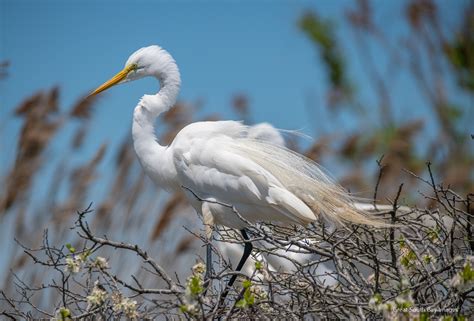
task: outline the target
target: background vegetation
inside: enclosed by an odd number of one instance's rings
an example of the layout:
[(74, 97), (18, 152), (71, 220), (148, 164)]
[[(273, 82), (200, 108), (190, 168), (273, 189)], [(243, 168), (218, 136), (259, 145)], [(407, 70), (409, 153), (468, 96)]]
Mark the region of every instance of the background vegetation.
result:
[[(214, 287), (204, 295), (200, 262), (203, 252), (202, 225), (180, 194), (170, 195), (154, 187), (141, 171), (128, 136), (115, 152), (114, 177), (106, 180), (101, 171), (101, 163), (109, 145), (104, 143), (91, 159), (77, 166), (71, 166), (84, 145), (95, 138), (87, 135), (94, 112), (95, 99), (81, 98), (70, 108), (59, 107), (60, 87), (41, 91), (25, 99), (15, 110), (15, 117), (21, 120), (22, 128), (11, 168), (2, 166), (3, 188), (0, 195), (1, 234), (14, 236), (19, 244), (3, 246), (0, 312), (9, 317), (52, 317), (65, 318), (101, 314), (105, 319), (118, 315), (143, 318), (165, 314), (178, 318), (233, 317), (273, 315), (301, 318), (309, 315), (321, 317), (400, 318), (432, 318), (444, 315), (468, 316), (474, 312), (472, 304), (474, 275), (472, 227), (474, 180), (474, 31), (474, 5), (467, 3), (454, 31), (445, 26), (435, 2), (428, 0), (410, 0), (405, 4), (405, 22), (411, 33), (401, 38), (386, 34), (379, 28), (375, 3), (360, 1), (345, 10), (345, 16), (358, 46), (355, 52), (346, 52), (337, 31), (338, 23), (311, 10), (294, 22), (314, 45), (315, 57), (324, 63), (326, 74), (326, 105), (308, 104), (308, 116), (323, 125), (311, 146), (288, 136), (289, 146), (322, 164), (341, 168), (339, 180), (343, 186), (380, 204), (394, 205), (387, 215), (394, 222), (407, 227), (398, 231), (392, 229), (381, 234), (364, 228), (351, 227), (326, 234), (326, 228), (319, 223), (307, 229), (293, 228), (279, 230), (269, 226), (271, 232), (260, 226), (252, 227), (252, 238), (263, 237), (271, 246), (256, 246), (263, 252), (296, 244), (302, 246), (293, 251), (317, 255), (311, 262), (303, 266), (297, 264), (292, 277), (281, 271), (271, 276), (238, 285), (225, 309), (215, 308), (225, 279), (232, 270), (224, 256), (217, 261)], [(181, 101), (160, 119), (164, 130), (158, 133), (163, 141), (170, 142), (178, 131), (188, 123), (195, 121), (199, 103)], [(399, 81), (409, 81), (427, 102), (420, 118), (409, 117), (418, 105), (399, 106), (391, 91)], [(319, 263), (329, 263), (336, 272), (339, 286), (325, 287), (311, 276)], [(351, 77), (347, 55), (356, 55), (367, 74), (367, 83), (356, 83)], [(232, 106), (242, 119), (251, 119), (252, 109), (245, 95), (236, 95)], [(57, 149), (63, 153), (51, 153), (50, 145), (62, 130), (74, 131), (74, 139)], [(48, 186), (41, 185), (42, 169), (49, 164), (57, 164)], [(241, 239), (224, 228), (216, 233), (235, 243), (242, 243)], [(8, 82), (8, 61), (0, 65), (0, 81)], [(350, 134), (338, 130), (349, 116), (353, 125)], [(368, 102), (363, 95), (364, 89), (376, 93), (377, 100)], [(407, 214), (396, 209), (402, 204), (418, 208)], [(374, 63), (374, 52), (385, 56), (383, 65)], [(392, 311), (417, 306), (417, 311)], [(304, 238), (316, 242), (301, 245)], [(256, 265), (255, 274), (265, 268)], [(404, 72), (410, 79), (399, 79)], [(329, 248), (323, 242), (335, 245)]]

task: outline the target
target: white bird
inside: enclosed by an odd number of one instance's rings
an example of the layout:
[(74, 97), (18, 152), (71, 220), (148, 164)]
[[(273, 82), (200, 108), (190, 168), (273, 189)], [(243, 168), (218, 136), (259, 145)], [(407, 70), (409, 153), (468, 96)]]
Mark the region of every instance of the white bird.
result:
[[(266, 280), (270, 281), (269, 274), (273, 272), (284, 273), (294, 273), (298, 270), (294, 262), (303, 265), (321, 258), (315, 253), (307, 253), (295, 243), (284, 248), (280, 248), (264, 253), (256, 253), (254, 258), (250, 256), (240, 271), (248, 277), (253, 277), (260, 282)], [(316, 280), (322, 285), (327, 287), (337, 284), (337, 271), (328, 264), (324, 263), (318, 263), (314, 271)], [(222, 257), (228, 258), (233, 267), (237, 264), (236, 258), (241, 257), (243, 248), (240, 244), (227, 242), (223, 239), (215, 243)], [(257, 242), (260, 249), (264, 248), (268, 250), (275, 247), (271, 246), (264, 242)], [(264, 267), (262, 273), (256, 270), (255, 263), (260, 262)], [(310, 240), (303, 239), (301, 242), (306, 245), (311, 244)]]
[[(181, 83), (180, 74), (177, 64), (170, 54), (159, 46), (155, 45), (139, 49), (129, 57), (123, 70), (95, 90), (91, 95), (97, 94), (115, 85), (150, 76), (155, 78), (161, 83), (158, 93), (151, 95), (145, 94), (134, 109), (132, 131), (134, 147), (140, 162), (147, 175), (158, 185), (167, 190), (184, 190), (188, 200), (208, 225), (220, 224), (241, 230), (243, 237), (248, 239), (244, 229), (248, 226), (248, 222), (279, 222), (305, 225), (318, 219), (321, 215), (335, 222), (365, 224), (379, 227), (385, 225), (378, 220), (370, 217), (352, 206), (353, 201), (343, 188), (332, 181), (320, 168), (316, 163), (289, 149), (249, 135), (249, 127), (237, 121), (208, 121), (189, 124), (179, 132), (169, 146), (162, 146), (157, 141), (154, 128), (156, 118), (162, 113), (172, 108), (177, 99)], [(251, 250), (251, 243), (247, 242), (243, 257), (237, 269), (243, 265)]]

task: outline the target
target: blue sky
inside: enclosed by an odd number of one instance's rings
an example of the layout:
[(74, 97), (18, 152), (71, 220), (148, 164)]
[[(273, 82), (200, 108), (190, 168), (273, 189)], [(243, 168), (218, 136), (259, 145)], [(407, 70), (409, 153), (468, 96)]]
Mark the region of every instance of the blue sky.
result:
[[(308, 100), (312, 100), (312, 104), (323, 104), (326, 86), (325, 73), (312, 44), (297, 27), (297, 20), (308, 8), (336, 21), (351, 74), (362, 94), (369, 102), (373, 97), (370, 87), (364, 86), (365, 73), (356, 57), (353, 37), (343, 17), (346, 9), (353, 5), (352, 1), (95, 1), (50, 1), (0, 0), (0, 59), (10, 60), (9, 77), (0, 83), (1, 125), (0, 136), (9, 138), (1, 143), (5, 153), (0, 158), (3, 164), (11, 161), (19, 122), (11, 118), (11, 111), (22, 100), (36, 91), (59, 85), (61, 90), (61, 105), (67, 109), (80, 97), (107, 79), (121, 69), (128, 56), (138, 48), (152, 44), (159, 44), (170, 52), (177, 60), (183, 78), (180, 98), (186, 101), (204, 100), (203, 114), (218, 113), (228, 119), (239, 119), (230, 109), (231, 96), (239, 92), (249, 96), (255, 122), (267, 121), (280, 128), (299, 129), (310, 135), (317, 135), (316, 127), (331, 130), (330, 126), (308, 113)], [(118, 143), (129, 132), (133, 108), (142, 94), (156, 91), (158, 87), (154, 80), (149, 79), (114, 88), (105, 95), (97, 107), (89, 134), (95, 140), (85, 147), (84, 155), (92, 152), (104, 141)], [(377, 19), (386, 33), (401, 34), (407, 31), (402, 19), (404, 2), (395, 1), (376, 2)], [(402, 75), (397, 90), (404, 93), (398, 99), (399, 104), (423, 104), (421, 99)], [(447, 19), (454, 25), (460, 6), (440, 2), (441, 10), (448, 10)], [(423, 115), (420, 108), (407, 117)], [(384, 61), (384, 56), (375, 54), (373, 59)], [(458, 5), (467, 1), (453, 1)]]
[[(266, 3), (240, 6), (236, 3), (214, 4), (200, 1), (196, 3), (139, 1), (135, 3), (118, 2), (2, 1), (2, 19), (1, 56), (11, 62), (9, 78), (2, 84), (2, 118), (9, 117), (5, 129), (9, 135), (19, 130), (8, 114), (23, 98), (40, 89), (48, 89), (55, 85), (60, 85), (62, 106), (68, 107), (78, 98), (105, 80), (121, 68), (129, 55), (142, 46), (158, 44), (170, 51), (179, 64), (183, 79), (181, 98), (187, 100), (203, 99), (206, 103), (203, 113), (218, 112), (231, 119), (229, 104), (233, 94), (243, 92), (250, 96), (256, 121), (268, 121), (280, 127), (299, 128), (307, 126), (304, 106), (304, 93), (323, 79), (315, 63), (315, 52), (296, 27), (296, 20), (308, 5), (283, 2), (270, 6)], [(151, 79), (116, 88), (105, 96), (96, 112), (90, 134), (98, 138), (97, 143), (122, 137), (129, 128), (133, 108), (142, 94), (156, 91), (157, 85)], [(7, 147), (10, 151), (14, 144), (12, 140)], [(292, 111), (289, 118), (289, 105)]]

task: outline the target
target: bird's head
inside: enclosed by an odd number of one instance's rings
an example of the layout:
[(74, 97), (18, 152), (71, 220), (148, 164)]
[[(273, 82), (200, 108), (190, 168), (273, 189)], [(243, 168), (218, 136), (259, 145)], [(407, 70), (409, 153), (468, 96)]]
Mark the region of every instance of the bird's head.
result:
[(149, 76), (153, 76), (163, 81), (171, 76), (175, 76), (179, 80), (179, 72), (174, 60), (168, 52), (156, 45), (151, 45), (153, 46), (144, 47), (133, 53), (127, 60), (123, 69), (109, 80), (100, 86), (89, 95), (92, 96), (108, 89), (115, 85), (140, 79)]

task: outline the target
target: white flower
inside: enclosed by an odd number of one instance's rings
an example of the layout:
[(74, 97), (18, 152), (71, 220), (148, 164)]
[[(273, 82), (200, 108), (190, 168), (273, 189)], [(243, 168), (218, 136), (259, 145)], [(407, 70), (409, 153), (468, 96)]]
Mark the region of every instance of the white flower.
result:
[(474, 277), (473, 260), (473, 256), (468, 256), (461, 270), (457, 272), (455, 276), (451, 279), (449, 283), (451, 287), (455, 288), (462, 292), (470, 289), (474, 284)]
[(136, 311), (137, 305), (137, 301), (131, 299), (126, 297), (123, 297), (122, 294), (118, 293), (114, 293), (111, 298), (114, 303), (113, 307), (112, 307), (114, 312), (123, 312), (128, 318), (133, 319), (137, 319), (138, 317), (138, 312)]
[(93, 289), (90, 295), (88, 297), (87, 295), (87, 300), (89, 303), (89, 307), (93, 307), (102, 305), (105, 301), (107, 298), (107, 292), (100, 287), (99, 286), (98, 281), (96, 281)]
[(75, 257), (68, 257), (65, 259), (66, 265), (65, 270), (66, 272), (77, 273), (79, 272), (83, 261), (81, 260), (83, 259), (77, 256), (73, 256)]
[(405, 300), (405, 298), (399, 296), (398, 295), (395, 299), (396, 304), (398, 305), (402, 305), (406, 303), (407, 302), (409, 301)]
[(184, 304), (181, 308), (182, 311), (191, 314), (196, 314), (199, 312), (199, 308), (198, 303), (196, 300), (195, 302), (191, 303), (188, 302)]
[(262, 286), (259, 285), (255, 285), (250, 288), (251, 292), (256, 298), (260, 300), (264, 300), (268, 298), (268, 294)]
[(137, 302), (137, 301), (129, 299), (130, 298), (124, 298), (122, 302), (122, 309), (125, 314), (128, 318), (134, 319), (138, 317), (138, 314), (136, 310)]
[(462, 282), (461, 276), (458, 274), (456, 274), (450, 281), (450, 286), (454, 288), (456, 288), (460, 287), (460, 286)]
[(383, 311), (384, 318), (387, 320), (396, 320), (395, 317), (397, 313), (395, 301), (388, 301), (384, 304), (381, 304), (380, 306), (380, 310)]
[(375, 278), (375, 274), (370, 274), (367, 278), (367, 282), (370, 284), (374, 284)]
[(433, 255), (429, 254), (425, 254), (424, 256), (423, 254), (423, 261), (427, 264), (432, 263), (436, 263), (436, 259)]
[(104, 258), (99, 256), (99, 257), (96, 258), (94, 263), (96, 267), (98, 267), (100, 269), (105, 269), (109, 268), (109, 266), (107, 260)]
[(376, 293), (369, 301), (368, 306), (369, 304), (369, 307), (378, 312), (383, 311), (384, 307), (383, 301), (383, 297), (378, 293)]
[(192, 267), (193, 274), (203, 274), (205, 272), (206, 266), (201, 262), (200, 262), (196, 264)]
[(409, 279), (404, 277), (401, 280), (401, 286), (404, 288), (406, 288), (410, 286), (411, 285)]
[(466, 258), (466, 261), (470, 263), (471, 266), (474, 265), (474, 256), (470, 255), (469, 254)]
[(369, 305), (370, 307), (375, 308), (376, 304), (377, 306), (377, 300), (378, 302), (377, 298), (373, 297), (369, 300)]

